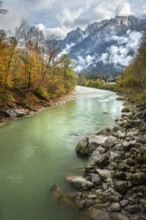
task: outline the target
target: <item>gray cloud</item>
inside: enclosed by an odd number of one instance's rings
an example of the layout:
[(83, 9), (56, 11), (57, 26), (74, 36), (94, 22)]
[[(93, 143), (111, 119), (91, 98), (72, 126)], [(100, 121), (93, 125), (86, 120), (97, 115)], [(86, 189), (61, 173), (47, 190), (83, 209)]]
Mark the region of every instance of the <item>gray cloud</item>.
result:
[(97, 21), (104, 19), (109, 19), (118, 15), (127, 15), (132, 14), (139, 18), (142, 15), (146, 14), (146, 0), (112, 0), (112, 4), (109, 0), (84, 0), (86, 1), (78, 0), (71, 1), (65, 0), (21, 0), (7, 0), (4, 5), (10, 12), (6, 15), (0, 18), (0, 28), (15, 30), (13, 29), (20, 24), (22, 17), (28, 19), (31, 24), (39, 22), (44, 24), (46, 26), (48, 33), (55, 33), (62, 38), (68, 32), (72, 29), (78, 28), (78, 26), (84, 29), (88, 24)]
[[(115, 41), (115, 45), (113, 45), (106, 50), (108, 51), (100, 56), (99, 61), (101, 61), (106, 64), (114, 64), (114, 66), (126, 66), (130, 63), (133, 58), (133, 54), (135, 55), (137, 52), (139, 45), (139, 43), (142, 37), (142, 33), (134, 31), (127, 31), (127, 34), (124, 36), (116, 36), (116, 35), (109, 38), (106, 40), (109, 41), (113, 40)], [(129, 52), (133, 52), (132, 53), (130, 56)]]
[(83, 71), (81, 70), (87, 69), (92, 63), (92, 66), (98, 62), (104, 62), (102, 63), (106, 65), (112, 64), (116, 67), (122, 70), (123, 68), (124, 67), (125, 67), (132, 61), (136, 54), (139, 46), (139, 43), (142, 37), (142, 33), (134, 31), (129, 31), (131, 30), (127, 31), (126, 35), (122, 36), (118, 36), (116, 35), (110, 36), (105, 39), (105, 42), (109, 42), (114, 41), (114, 45), (113, 43), (110, 47), (108, 47), (105, 53), (99, 55), (98, 53), (92, 56), (91, 55), (87, 55), (83, 57), (82, 56), (78, 56), (75, 69), (78, 72)]

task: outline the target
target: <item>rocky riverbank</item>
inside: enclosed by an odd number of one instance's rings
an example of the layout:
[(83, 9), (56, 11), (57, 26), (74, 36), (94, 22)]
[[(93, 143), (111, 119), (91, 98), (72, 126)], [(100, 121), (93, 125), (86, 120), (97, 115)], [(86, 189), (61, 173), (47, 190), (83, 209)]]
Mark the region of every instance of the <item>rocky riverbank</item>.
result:
[(31, 100), (31, 102), (25, 102), (25, 100), (18, 102), (15, 104), (8, 104), (10, 103), (5, 104), (5, 106), (0, 109), (0, 126), (1, 126), (7, 123), (8, 121), (13, 120), (24, 118), (27, 118), (32, 116), (37, 112), (42, 111), (49, 108), (50, 107), (58, 106), (66, 103), (70, 101), (75, 99), (76, 95), (76, 91), (75, 91), (71, 93), (71, 94), (63, 96), (54, 100), (45, 100), (39, 99)]
[(82, 212), (83, 219), (96, 220), (146, 220), (146, 114), (145, 105), (137, 107), (126, 103), (126, 106), (123, 110), (121, 119), (117, 120), (113, 128), (105, 128), (97, 132), (91, 136), (81, 140), (76, 148), (77, 155), (80, 157), (89, 157), (88, 162), (85, 168), (82, 176), (70, 176), (65, 179), (77, 190), (71, 199), (74, 203), (76, 208)]

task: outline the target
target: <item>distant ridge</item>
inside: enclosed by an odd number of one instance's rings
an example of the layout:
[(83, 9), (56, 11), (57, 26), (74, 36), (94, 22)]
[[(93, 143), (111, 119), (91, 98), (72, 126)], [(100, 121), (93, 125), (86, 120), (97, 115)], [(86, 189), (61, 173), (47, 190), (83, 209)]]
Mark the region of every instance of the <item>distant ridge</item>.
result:
[(143, 32), (146, 30), (146, 19), (139, 19), (133, 16), (118, 16), (109, 20), (104, 20), (100, 22), (96, 22), (89, 24), (85, 30), (82, 30), (79, 28), (68, 33), (66, 37), (62, 40), (57, 41), (61, 49), (62, 53), (70, 53), (71, 58), (75, 60), (77, 64), (76, 69), (79, 72), (83, 72), (100, 74), (104, 73), (109, 74), (117, 74), (123, 71), (125, 68), (131, 61), (135, 55), (139, 46)]

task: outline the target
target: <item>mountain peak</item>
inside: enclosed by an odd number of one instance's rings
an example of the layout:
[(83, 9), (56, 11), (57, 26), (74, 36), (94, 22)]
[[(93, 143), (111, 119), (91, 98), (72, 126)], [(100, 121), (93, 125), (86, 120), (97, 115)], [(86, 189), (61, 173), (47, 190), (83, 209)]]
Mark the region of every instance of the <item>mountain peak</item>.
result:
[(93, 73), (106, 73), (108, 74), (122, 72), (125, 68), (131, 61), (136, 54), (140, 43), (143, 32), (146, 28), (146, 20), (142, 19), (138, 19), (131, 15), (132, 16), (117, 16), (114, 18), (108, 20), (104, 20), (99, 22), (95, 22), (88, 25), (84, 31), (79, 28), (68, 33), (64, 40), (59, 41), (59, 46), (64, 50), (67, 46), (71, 58), (75, 60), (77, 64), (76, 71), (81, 71)]

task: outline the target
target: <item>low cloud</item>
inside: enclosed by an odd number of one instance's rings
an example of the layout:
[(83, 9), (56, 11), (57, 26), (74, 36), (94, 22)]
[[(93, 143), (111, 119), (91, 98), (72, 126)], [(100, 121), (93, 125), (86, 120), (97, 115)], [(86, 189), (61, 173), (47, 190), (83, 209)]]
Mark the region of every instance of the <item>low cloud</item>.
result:
[(95, 59), (95, 56), (88, 55), (84, 57), (80, 56), (78, 56), (77, 60), (78, 58), (77, 64), (75, 68), (75, 71), (80, 72), (84, 69), (86, 69), (92, 64)]
[[(77, 0), (71, 1), (65, 0), (59, 1), (61, 0), (20, 0), (22, 1), (16, 0), (7, 0), (3, 6), (10, 11), (7, 15), (0, 17), (0, 29), (13, 30), (20, 25), (22, 18), (27, 19), (30, 23), (35, 25), (37, 23), (43, 23), (46, 27), (50, 33), (55, 33), (59, 36), (65, 36), (71, 29), (75, 29), (79, 27), (83, 29), (90, 23), (104, 19), (109, 19), (118, 15), (127, 15), (132, 14), (136, 16), (140, 17), (141, 15), (146, 13), (146, 4), (145, 0), (112, 0), (112, 4), (107, 0), (93, 0), (87, 1)], [(44, 10), (45, 12), (45, 18), (44, 15)]]
[(106, 53), (103, 53), (99, 59), (98, 60), (98, 61), (102, 61), (105, 64), (115, 64), (113, 65), (118, 67), (123, 66), (123, 67), (127, 66), (132, 60), (134, 55), (135, 56), (136, 54), (142, 37), (142, 33), (134, 31), (127, 31), (127, 34), (124, 36), (112, 36), (106, 41), (112, 41), (112, 39), (115, 43), (106, 50)]
[(132, 14), (131, 9), (131, 7), (129, 3), (125, 3), (120, 7), (117, 9), (119, 10), (118, 14), (124, 16), (122, 15), (127, 16)]
[(92, 56), (88, 55), (84, 57), (82, 56), (78, 56), (77, 59), (76, 71), (80, 72), (85, 69), (87, 69), (90, 65), (95, 66), (98, 62), (102, 62), (105, 65), (113, 65), (117, 68), (121, 69), (121, 70), (129, 64), (133, 59), (133, 58), (136, 54), (139, 47), (140, 42), (142, 37), (142, 33), (134, 31), (127, 31), (126, 35), (124, 36), (116, 36), (118, 35), (111, 36), (105, 39), (104, 38), (105, 42), (115, 42), (111, 46), (106, 49), (105, 53), (99, 54), (98, 53)]

